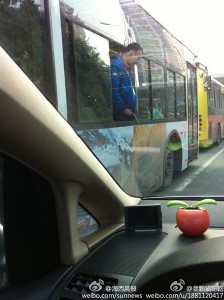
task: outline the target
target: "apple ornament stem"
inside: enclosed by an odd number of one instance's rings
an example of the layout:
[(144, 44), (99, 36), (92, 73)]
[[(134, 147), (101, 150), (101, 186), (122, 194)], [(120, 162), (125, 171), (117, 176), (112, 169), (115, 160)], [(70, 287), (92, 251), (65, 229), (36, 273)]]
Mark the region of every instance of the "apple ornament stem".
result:
[(177, 226), (184, 234), (189, 235), (201, 235), (208, 229), (210, 221), (209, 219), (209, 215), (206, 209), (199, 206), (206, 204), (211, 204), (216, 205), (217, 203), (215, 200), (211, 199), (204, 199), (200, 201), (199, 201), (193, 206), (188, 205), (185, 201), (172, 200), (167, 203), (167, 207), (178, 205), (182, 207), (179, 207), (176, 213), (176, 220)]

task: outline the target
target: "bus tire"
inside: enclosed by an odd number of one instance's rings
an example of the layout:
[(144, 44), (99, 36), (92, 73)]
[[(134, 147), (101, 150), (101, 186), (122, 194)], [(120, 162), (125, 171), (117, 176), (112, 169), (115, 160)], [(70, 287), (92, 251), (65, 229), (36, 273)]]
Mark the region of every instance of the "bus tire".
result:
[(167, 188), (171, 183), (173, 178), (174, 168), (174, 155), (173, 151), (169, 150), (170, 149), (165, 149), (164, 162), (164, 175), (163, 184), (163, 188)]
[(216, 136), (216, 140), (215, 145), (218, 145), (216, 146), (220, 145), (221, 141), (221, 128), (219, 123), (217, 126)]

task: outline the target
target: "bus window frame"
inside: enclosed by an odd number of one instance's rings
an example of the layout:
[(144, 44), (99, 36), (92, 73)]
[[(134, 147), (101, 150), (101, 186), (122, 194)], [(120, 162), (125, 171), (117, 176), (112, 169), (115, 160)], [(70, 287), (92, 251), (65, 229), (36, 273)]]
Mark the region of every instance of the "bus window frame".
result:
[[(152, 108), (152, 86), (151, 67), (151, 63), (156, 64), (162, 68), (163, 68), (164, 84), (164, 91), (165, 107), (164, 118), (158, 119), (153, 117), (152, 111), (150, 111), (150, 119), (142, 119), (134, 118), (133, 120), (115, 121), (112, 119), (108, 122), (104, 122), (99, 120), (99, 122), (92, 122), (80, 123), (80, 105), (79, 92), (77, 70), (76, 64), (76, 60), (74, 57), (74, 66), (75, 72), (74, 76), (75, 80), (75, 95), (77, 103), (76, 104), (76, 117), (71, 119), (70, 115), (70, 111), (68, 106), (68, 121), (76, 131), (77, 130), (85, 129), (94, 128), (92, 129), (103, 128), (125, 127), (129, 126), (160, 123), (178, 122), (187, 120), (186, 81), (186, 76), (175, 71), (160, 64), (153, 60), (146, 58), (143, 54), (142, 58), (146, 60), (148, 64), (149, 94), (149, 107)], [(61, 16), (62, 27), (63, 47), (65, 53), (65, 45), (68, 46), (64, 39), (66, 39), (65, 24), (71, 28), (74, 33), (73, 24), (81, 27), (86, 30), (88, 30), (92, 33), (107, 40), (109, 44), (112, 43), (119, 46), (119, 45), (116, 41), (110, 40), (110, 38), (95, 30), (85, 25), (70, 19), (66, 16)], [(177, 103), (176, 94), (177, 90), (176, 85), (176, 74), (183, 77), (184, 81), (184, 92), (185, 114), (185, 118), (177, 118), (177, 109), (176, 107)], [(171, 118), (168, 117), (167, 86), (167, 73), (168, 71), (172, 73), (174, 78), (174, 116)], [(67, 95), (71, 95), (71, 91), (68, 87), (69, 83), (69, 75), (66, 69), (68, 65), (64, 57), (65, 72), (66, 84), (66, 91)], [(70, 104), (67, 97), (67, 106), (72, 105)], [(75, 52), (75, 43), (73, 43), (74, 50)], [(112, 105), (112, 98), (111, 103)]]

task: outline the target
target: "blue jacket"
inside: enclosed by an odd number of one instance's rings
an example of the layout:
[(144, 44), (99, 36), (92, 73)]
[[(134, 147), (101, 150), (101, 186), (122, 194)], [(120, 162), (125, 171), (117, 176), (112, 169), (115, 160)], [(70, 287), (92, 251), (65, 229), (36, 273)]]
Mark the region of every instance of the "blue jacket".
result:
[(115, 119), (131, 119), (131, 118), (127, 116), (127, 117), (122, 113), (126, 108), (130, 108), (133, 112), (135, 112), (136, 102), (136, 98), (129, 72), (129, 68), (126, 67), (123, 61), (121, 56), (117, 54), (111, 58), (111, 62), (112, 84), (112, 92), (113, 110), (113, 114)]

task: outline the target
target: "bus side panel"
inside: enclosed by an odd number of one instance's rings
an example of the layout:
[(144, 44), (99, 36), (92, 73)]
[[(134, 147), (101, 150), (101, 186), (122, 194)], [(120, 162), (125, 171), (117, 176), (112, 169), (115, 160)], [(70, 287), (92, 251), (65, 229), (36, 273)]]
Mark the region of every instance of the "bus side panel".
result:
[(129, 194), (136, 196), (147, 196), (163, 185), (164, 167), (164, 152), (168, 142), (167, 139), (171, 131), (176, 130), (181, 137), (181, 146), (183, 143), (183, 162), (180, 162), (182, 171), (187, 167), (187, 159), (188, 155), (187, 148), (188, 143), (187, 136), (187, 122), (175, 122), (167, 124), (163, 123), (158, 124), (138, 125), (134, 126), (85, 130), (77, 132), (83, 140), (105, 167), (119, 185)]
[(202, 147), (206, 147), (210, 145), (212, 141), (209, 141), (209, 133), (208, 114), (208, 96), (207, 92), (204, 88), (204, 78), (205, 74), (203, 69), (198, 68), (197, 71), (198, 92), (198, 97), (199, 117), (199, 146)]
[(166, 135), (165, 125), (159, 126), (158, 124), (149, 126), (145, 125), (121, 127), (106, 129), (96, 129), (81, 131), (77, 132), (92, 151), (105, 167), (119, 185), (129, 194), (134, 196), (147, 195), (161, 186), (163, 179), (163, 151), (160, 150), (164, 148), (164, 143), (161, 137)]
[(217, 138), (217, 127), (220, 126), (221, 132), (221, 138), (223, 138), (223, 129), (224, 119), (224, 115), (210, 115), (208, 116), (209, 128), (209, 138), (214, 142), (216, 142)]

